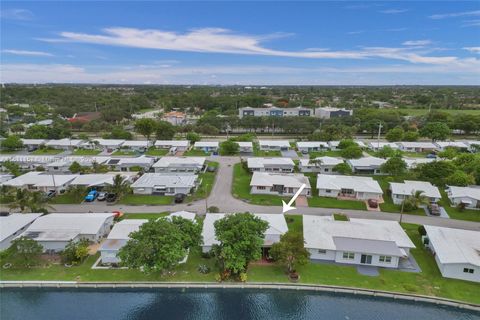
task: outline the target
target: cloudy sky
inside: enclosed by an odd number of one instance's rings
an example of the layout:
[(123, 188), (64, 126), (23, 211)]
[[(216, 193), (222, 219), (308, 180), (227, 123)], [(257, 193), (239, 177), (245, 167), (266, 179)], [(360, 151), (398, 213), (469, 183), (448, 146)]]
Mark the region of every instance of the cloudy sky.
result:
[(0, 13), (1, 29), (1, 81), (25, 83), (66, 82), (89, 83), (190, 84), (307, 84), (330, 85), (454, 84), (480, 84), (480, 1), (371, 2), (214, 2), (82, 2), (3, 2)]

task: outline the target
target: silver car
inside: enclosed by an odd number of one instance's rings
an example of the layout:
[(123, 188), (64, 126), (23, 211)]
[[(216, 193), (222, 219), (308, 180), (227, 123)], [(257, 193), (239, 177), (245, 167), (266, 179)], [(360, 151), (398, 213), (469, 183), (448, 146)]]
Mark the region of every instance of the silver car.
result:
[(98, 201), (102, 201), (106, 200), (107, 192), (99, 192), (97, 198)]

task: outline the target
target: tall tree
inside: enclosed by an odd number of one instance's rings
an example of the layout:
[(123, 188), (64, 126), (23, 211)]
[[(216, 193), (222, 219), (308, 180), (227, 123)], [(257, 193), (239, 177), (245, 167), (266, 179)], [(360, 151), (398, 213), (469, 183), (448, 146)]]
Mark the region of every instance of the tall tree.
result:
[(389, 158), (385, 163), (381, 165), (381, 171), (387, 173), (391, 175), (399, 175), (404, 174), (407, 168), (407, 164), (406, 163), (401, 157), (395, 156), (396, 157)]
[(130, 185), (126, 178), (122, 177), (120, 174), (116, 174), (113, 180), (113, 184), (106, 187), (107, 192), (116, 194), (117, 198), (117, 199), (121, 199), (124, 195), (129, 194), (131, 190)]
[(136, 120), (134, 126), (136, 132), (144, 136), (148, 140), (150, 140), (151, 135), (156, 132), (157, 122), (153, 119), (148, 118), (144, 118), (142, 119)]
[(270, 253), (275, 260), (285, 266), (286, 266), (288, 272), (291, 273), (295, 270), (297, 266), (307, 264), (310, 255), (307, 249), (305, 249), (303, 236), (301, 233), (289, 231), (280, 237), (280, 242), (273, 244), (271, 248)]
[(0, 146), (2, 150), (11, 151), (13, 151), (21, 149), (23, 147), (23, 143), (21, 139), (17, 136), (15, 135), (11, 135), (2, 141), (1, 142)]
[(420, 133), (423, 137), (427, 137), (431, 139), (432, 141), (443, 140), (447, 139), (451, 133), (451, 131), (447, 124), (442, 122), (428, 122), (421, 128)]
[(156, 127), (156, 138), (160, 140), (171, 140), (175, 136), (176, 130), (174, 126), (170, 123), (166, 121), (158, 121)]
[(15, 239), (11, 242), (11, 246), (8, 250), (8, 254), (13, 257), (19, 260), (23, 266), (27, 267), (33, 265), (43, 251), (43, 247), (34, 240), (31, 239), (24, 236)]

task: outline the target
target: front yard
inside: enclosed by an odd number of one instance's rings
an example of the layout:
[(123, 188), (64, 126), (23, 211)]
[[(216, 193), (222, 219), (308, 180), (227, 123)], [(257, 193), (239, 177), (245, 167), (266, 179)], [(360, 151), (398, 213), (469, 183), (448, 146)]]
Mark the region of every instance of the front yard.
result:
[[(327, 150), (325, 151), (318, 151), (310, 152), (309, 155), (310, 159), (314, 159), (314, 158), (326, 156), (335, 157), (342, 157), (341, 155), (341, 151), (339, 150)], [(304, 156), (303, 154), (300, 155)]]
[(76, 149), (72, 154), (72, 155), (85, 156), (90, 156), (97, 155), (102, 152), (100, 151), (102, 150), (88, 149)]
[(184, 156), (208, 156), (211, 154), (202, 150), (196, 149), (191, 148), (191, 149), (183, 153)]
[(115, 156), (136, 156), (138, 152), (126, 150), (117, 150), (110, 155)]
[(173, 200), (173, 196), (165, 196), (147, 195), (129, 194), (121, 198), (119, 202), (120, 204), (133, 205), (168, 205), (172, 204)]
[(150, 147), (152, 148), (149, 148), (145, 154), (145, 155), (152, 156), (164, 156), (168, 154), (169, 150), (167, 149), (158, 149), (154, 147)]
[(38, 149), (30, 153), (33, 155), (54, 155), (59, 154), (63, 152), (64, 152), (64, 150), (54, 149), (48, 149), (44, 148), (46, 149)]

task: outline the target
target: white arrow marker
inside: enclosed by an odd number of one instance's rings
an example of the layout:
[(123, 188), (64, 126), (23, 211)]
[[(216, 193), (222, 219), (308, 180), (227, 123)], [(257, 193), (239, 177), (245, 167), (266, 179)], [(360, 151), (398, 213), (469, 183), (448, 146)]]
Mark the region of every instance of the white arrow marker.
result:
[(294, 195), (287, 205), (282, 199), (282, 203), (283, 207), (282, 213), (284, 213), (288, 211), (296, 209), (295, 207), (291, 206), (296, 199), (307, 185), (303, 184), (302, 185)]

